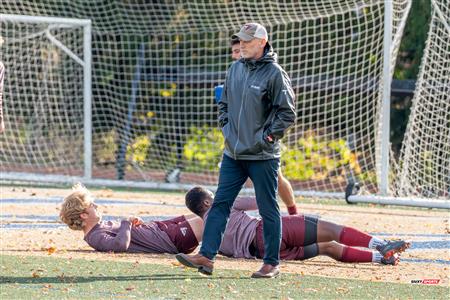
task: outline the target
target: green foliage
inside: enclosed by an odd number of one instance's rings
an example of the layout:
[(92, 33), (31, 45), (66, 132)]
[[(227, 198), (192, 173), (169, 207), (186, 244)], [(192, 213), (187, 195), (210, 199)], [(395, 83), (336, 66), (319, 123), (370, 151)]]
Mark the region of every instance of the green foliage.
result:
[[(311, 180), (323, 180), (330, 176), (345, 175), (345, 172), (352, 170), (354, 175), (362, 174), (358, 159), (356, 152), (352, 152), (346, 144), (345, 140), (341, 139), (327, 141), (321, 140), (312, 134), (308, 134), (308, 136), (298, 139), (296, 145), (285, 150), (282, 155), (283, 173), (287, 178), (294, 180), (306, 181)], [(224, 147), (224, 140), (220, 129), (206, 126), (200, 127), (192, 126), (186, 143), (184, 147), (185, 167), (187, 171), (193, 172), (216, 171), (222, 155)], [(370, 178), (370, 173), (365, 176)], [(345, 180), (344, 176), (341, 180)]]
[(399, 51), (399, 56), (394, 74), (394, 78), (403, 80), (406, 79), (416, 79), (419, 69), (429, 27), (431, 9), (430, 0), (412, 0), (412, 5), (404, 31)]
[(92, 142), (95, 148), (95, 151), (93, 151), (94, 159), (95, 164), (104, 164), (114, 162), (116, 154), (117, 148), (117, 134), (115, 130), (110, 130), (107, 132), (94, 133), (93, 136)]
[[(396, 66), (394, 70), (394, 78), (400, 80), (417, 79), (429, 28), (431, 9), (430, 0), (414, 0), (409, 14), (402, 38), (398, 54)], [(392, 97), (391, 114), (391, 126), (390, 139), (394, 153), (399, 154), (410, 111), (411, 99), (409, 96), (403, 97)]]
[(142, 135), (135, 137), (135, 138), (132, 143), (130, 143), (127, 147), (126, 159), (127, 161), (131, 161), (140, 165), (144, 165), (146, 161), (149, 147), (151, 145), (149, 137), (146, 135)]
[(210, 171), (216, 171), (218, 167), (218, 163), (220, 162), (224, 147), (224, 140), (222, 132), (217, 128), (205, 126), (199, 128), (194, 126), (190, 126), (190, 133), (184, 146), (184, 156), (186, 159), (185, 166), (186, 164), (186, 170), (195, 172)]
[(356, 174), (361, 174), (361, 169), (358, 162), (357, 153), (351, 151), (346, 144), (345, 140), (341, 139), (328, 141), (321, 140), (312, 134), (297, 140), (297, 147), (292, 147), (284, 152), (282, 157), (283, 169), (283, 173), (287, 178), (301, 181), (314, 180), (322, 180), (332, 175), (345, 175), (346, 168), (351, 170)]

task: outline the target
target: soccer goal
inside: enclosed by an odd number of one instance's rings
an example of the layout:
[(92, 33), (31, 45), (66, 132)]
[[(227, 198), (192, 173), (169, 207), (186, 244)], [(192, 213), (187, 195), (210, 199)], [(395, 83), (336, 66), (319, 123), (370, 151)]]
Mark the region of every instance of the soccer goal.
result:
[(61, 175), (82, 177), (88, 181), (91, 177), (92, 161), (91, 142), (91, 21), (83, 19), (29, 16), (8, 14), (0, 14), (0, 60), (4, 63), (6, 71), (4, 102), (6, 131), (0, 136), (2, 179), (18, 180), (59, 181)]
[[(282, 171), (292, 184), (297, 195), (346, 198), (349, 202), (374, 201), (372, 197), (436, 197), (439, 193), (427, 195), (400, 187), (389, 144), (390, 84), (403, 31), (412, 0), (345, 0), (283, 1), (174, 1), (163, 4), (120, 2), (71, 2), (56, 0), (51, 3), (21, 0), (6, 3), (1, 11), (12, 14), (48, 15), (92, 20), (92, 90), (86, 89), (88, 72), (83, 67), (91, 59), (84, 55), (83, 25), (22, 22), (2, 18), (0, 33), (5, 40), (0, 56), (10, 73), (6, 77), (5, 96), (6, 134), (0, 136), (2, 156), (0, 160), (6, 171), (1, 177), (8, 179), (28, 179), (32, 173), (34, 180), (69, 182), (80, 180), (85, 183), (134, 187), (185, 188), (198, 184), (216, 187), (224, 140), (217, 124), (217, 106), (214, 99), (214, 87), (224, 82), (227, 69), (231, 63), (230, 38), (245, 23), (255, 21), (267, 26), (270, 41), (278, 55), (279, 61), (291, 78), (296, 97), (297, 122), (283, 140)], [(405, 159), (418, 166), (418, 157), (405, 147), (399, 167), (406, 168)], [(445, 148), (435, 153), (444, 159), (433, 160), (443, 167), (448, 159)], [(427, 80), (417, 91), (426, 97)], [(427, 60), (439, 65), (435, 55), (430, 55)], [(414, 186), (413, 181), (403, 179), (403, 186)], [(427, 206), (434, 207), (435, 202), (427, 201)], [(399, 204), (409, 204), (403, 198)], [(449, 187), (447, 182), (438, 189)], [(416, 132), (427, 133), (427, 128)], [(85, 111), (90, 105), (92, 113)], [(441, 8), (444, 15), (449, 11)]]

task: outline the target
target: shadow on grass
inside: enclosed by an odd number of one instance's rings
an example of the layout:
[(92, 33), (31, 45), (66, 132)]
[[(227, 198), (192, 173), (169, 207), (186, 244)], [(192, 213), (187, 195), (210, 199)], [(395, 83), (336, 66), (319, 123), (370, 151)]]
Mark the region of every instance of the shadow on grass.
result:
[(390, 266), (379, 265), (375, 265), (370, 263), (349, 263), (337, 262), (333, 263), (333, 262), (311, 261), (285, 261), (287, 266), (288, 265), (296, 265), (315, 266), (320, 268), (320, 267), (328, 269), (334, 268), (345, 269), (371, 270), (376, 270), (380, 268), (389, 268)]
[(0, 284), (42, 284), (55, 283), (53, 284), (62, 283), (86, 283), (100, 281), (147, 281), (151, 280), (156, 281), (170, 280), (168, 281), (178, 280), (183, 281), (187, 279), (192, 280), (208, 280), (241, 279), (252, 279), (248, 276), (207, 276), (188, 274), (155, 274), (151, 275), (121, 276), (59, 276), (51, 277), (47, 276), (37, 277), (28, 277), (0, 276)]

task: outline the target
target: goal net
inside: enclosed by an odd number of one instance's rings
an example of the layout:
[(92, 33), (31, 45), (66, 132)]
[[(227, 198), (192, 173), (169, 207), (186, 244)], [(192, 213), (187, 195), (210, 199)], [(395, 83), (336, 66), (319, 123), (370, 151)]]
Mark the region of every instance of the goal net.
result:
[(396, 174), (392, 191), (398, 196), (413, 196), (450, 199), (450, 25), (450, 1), (445, 1), (432, 1), (432, 15), (429, 32), (418, 81), (417, 81), (415, 94), (401, 153), (401, 159)]
[[(259, 22), (267, 27), (271, 43), (278, 54), (279, 62), (291, 77), (296, 96), (297, 122), (283, 140), (282, 170), (296, 191), (342, 194), (348, 182), (362, 182), (368, 193), (378, 193), (379, 172), (380, 116), (383, 85), (383, 66), (384, 0), (353, 0), (269, 1), (161, 1), (157, 2), (107, 1), (2, 1), (1, 13), (92, 19), (92, 144), (92, 179), (151, 183), (216, 184), (223, 147), (223, 138), (217, 124), (217, 108), (214, 98), (214, 87), (223, 83), (227, 69), (231, 63), (230, 38), (245, 22)], [(47, 30), (82, 59), (82, 34), (75, 28), (23, 24), (2, 19), (0, 33), (4, 40), (0, 56), (7, 69), (4, 102), (7, 133), (0, 136), (1, 162), (7, 171), (62, 175), (83, 176), (84, 153), (83, 100), (83, 72), (79, 64), (46, 37)], [(392, 41), (390, 48), (390, 65), (392, 70), (411, 0), (393, 0)]]
[(2, 178), (5, 173), (14, 172), (45, 174), (59, 174), (77, 176), (83, 176), (85, 164), (84, 130), (85, 78), (89, 77), (86, 71), (84, 32), (86, 26), (90, 26), (90, 21), (69, 19), (43, 18), (27, 16), (0, 14), (0, 59), (5, 65), (4, 102), (5, 133), (0, 134), (0, 161), (2, 168)]

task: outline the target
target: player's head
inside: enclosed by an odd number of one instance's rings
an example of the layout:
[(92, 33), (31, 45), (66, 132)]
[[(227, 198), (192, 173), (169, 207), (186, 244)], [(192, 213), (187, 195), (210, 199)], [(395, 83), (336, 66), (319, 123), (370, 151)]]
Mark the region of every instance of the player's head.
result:
[(231, 56), (233, 60), (238, 60), (241, 58), (240, 51), (240, 42), (239, 38), (232, 38), (230, 43), (231, 49)]
[(240, 54), (242, 58), (247, 59), (257, 59), (261, 57), (264, 53), (264, 49), (268, 41), (268, 36), (267, 31), (263, 25), (256, 23), (247, 23), (241, 27), (240, 31), (232, 36), (232, 38), (238, 38), (240, 41)]
[(185, 196), (185, 203), (188, 209), (198, 216), (202, 217), (212, 204), (214, 196), (212, 192), (200, 186), (196, 186), (188, 191)]
[(94, 202), (94, 198), (91, 194), (82, 184), (78, 183), (72, 187), (73, 190), (71, 194), (64, 198), (62, 206), (60, 213), (60, 217), (63, 222), (68, 225), (70, 229), (77, 230), (82, 230), (87, 223), (92, 224), (98, 223), (101, 219), (101, 214), (97, 210), (97, 206)]

